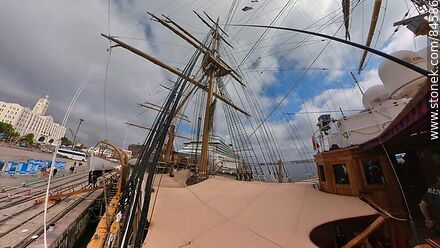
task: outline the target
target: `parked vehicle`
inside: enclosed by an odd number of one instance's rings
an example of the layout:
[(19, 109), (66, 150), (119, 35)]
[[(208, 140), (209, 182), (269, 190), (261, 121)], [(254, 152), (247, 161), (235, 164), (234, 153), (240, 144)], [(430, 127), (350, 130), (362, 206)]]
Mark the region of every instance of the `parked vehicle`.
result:
[(87, 158), (85, 153), (80, 151), (75, 151), (63, 148), (59, 148), (57, 154), (59, 156), (63, 158), (66, 158), (74, 160), (83, 161), (87, 161)]

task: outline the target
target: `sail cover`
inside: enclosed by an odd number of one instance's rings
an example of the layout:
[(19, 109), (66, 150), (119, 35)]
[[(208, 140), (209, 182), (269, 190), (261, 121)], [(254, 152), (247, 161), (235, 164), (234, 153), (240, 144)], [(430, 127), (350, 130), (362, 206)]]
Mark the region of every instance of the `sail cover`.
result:
[(270, 183), (238, 181), (219, 177), (215, 177), (198, 184), (183, 188), (160, 188), (149, 231), (143, 247), (220, 247), (316, 247), (310, 239), (309, 235), (313, 228), (327, 222), (345, 218), (375, 214), (375, 210), (365, 203), (355, 197), (335, 195), (322, 192), (316, 189), (309, 183)]

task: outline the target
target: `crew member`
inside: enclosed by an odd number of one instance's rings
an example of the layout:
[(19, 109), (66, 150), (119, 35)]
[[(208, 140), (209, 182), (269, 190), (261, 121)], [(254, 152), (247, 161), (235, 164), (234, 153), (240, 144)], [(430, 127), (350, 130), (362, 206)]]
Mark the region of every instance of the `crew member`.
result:
[(420, 203), (419, 206), (423, 215), (425, 219), (425, 226), (429, 229), (433, 228), (437, 236), (440, 236), (440, 169), (437, 169), (436, 176), (437, 182), (430, 187), (428, 189), (424, 197)]

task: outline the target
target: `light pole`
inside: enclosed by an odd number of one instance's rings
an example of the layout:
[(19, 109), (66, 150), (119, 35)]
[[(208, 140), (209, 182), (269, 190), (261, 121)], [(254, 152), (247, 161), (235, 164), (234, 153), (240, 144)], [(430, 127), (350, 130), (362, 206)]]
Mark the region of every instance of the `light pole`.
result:
[(81, 125), (84, 120), (85, 119), (79, 119), (80, 121), (77, 128), (73, 139), (72, 148), (76, 147), (75, 146), (75, 145), (77, 134)]
[(123, 151), (125, 148), (126, 142), (127, 134), (129, 127), (129, 125), (127, 124), (124, 136), (123, 144), (122, 149)]

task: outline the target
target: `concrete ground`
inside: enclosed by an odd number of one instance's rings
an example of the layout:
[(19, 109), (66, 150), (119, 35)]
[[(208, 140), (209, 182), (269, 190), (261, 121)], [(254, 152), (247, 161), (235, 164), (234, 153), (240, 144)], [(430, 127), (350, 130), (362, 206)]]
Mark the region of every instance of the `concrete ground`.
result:
[[(39, 151), (31, 151), (27, 149), (12, 147), (4, 143), (0, 143), (0, 161), (26, 161), (30, 159), (43, 160), (52, 160), (52, 153), (47, 153)], [(10, 187), (19, 186), (24, 182), (27, 184), (29, 184), (43, 180), (46, 178), (37, 173), (34, 175), (6, 175), (0, 172), (0, 188), (4, 186)], [(66, 163), (64, 170), (58, 170), (55, 178), (59, 177), (68, 176), (70, 173), (69, 169), (76, 161), (75, 173), (89, 171), (89, 166), (87, 162), (83, 162), (82, 166), (78, 166), (79, 162), (77, 161), (57, 157), (55, 161), (62, 161)], [(95, 157), (94, 162), (95, 168), (111, 168), (115, 166), (115, 164), (105, 160)]]
[[(0, 173), (0, 189), (5, 185), (7, 192), (0, 192), (0, 247), (14, 246), (27, 237), (42, 226), (44, 204), (34, 205), (33, 199), (41, 198), (45, 196), (40, 192), (44, 192), (47, 178), (37, 173), (34, 175), (11, 175)], [(57, 161), (63, 161), (66, 163), (64, 171), (59, 169), (51, 184), (54, 189), (58, 187), (67, 187), (71, 186), (77, 189), (82, 188), (81, 182), (87, 184), (89, 167), (88, 162), (83, 162), (82, 166), (78, 166), (79, 162), (67, 159), (56, 158)], [(28, 159), (51, 160), (53, 154), (37, 151), (31, 151), (9, 146), (4, 144), (0, 144), (0, 161), (27, 161)], [(93, 199), (88, 199), (84, 203), (79, 205), (70, 211), (60, 220), (56, 224), (56, 231), (50, 233), (49, 238), (49, 242), (54, 242), (57, 236), (64, 232), (78, 216), (88, 208)], [(81, 199), (86, 193), (72, 196), (65, 199), (56, 205), (49, 204), (48, 215), (49, 219), (61, 213), (72, 204), (77, 199)], [(114, 168), (117, 164), (96, 157), (92, 160), (95, 168)], [(42, 247), (42, 241), (39, 237), (30, 247)], [(12, 197), (12, 201), (18, 204), (9, 206), (5, 196), (10, 194)], [(69, 169), (76, 162), (75, 172), (71, 173)], [(95, 198), (103, 192), (100, 190), (94, 193)], [(29, 196), (23, 191), (29, 188), (29, 193), (33, 196)], [(19, 186), (24, 182), (28, 185), (24, 188)], [(32, 199), (21, 202), (19, 201), (31, 197)]]
[[(30, 159), (43, 160), (52, 160), (52, 154), (38, 151), (30, 151), (26, 149), (15, 148), (4, 144), (0, 145), (0, 161), (26, 161)], [(6, 186), (7, 187), (13, 187), (21, 185), (24, 181), (27, 184), (31, 184), (45, 179), (45, 177), (42, 177), (39, 172), (34, 175), (9, 175), (1, 173), (0, 176), (0, 187)], [(58, 170), (55, 178), (66, 176), (70, 174), (68, 168), (76, 162), (72, 160), (59, 158), (57, 156), (56, 161), (61, 161), (66, 162), (65, 170)], [(84, 165), (75, 167), (75, 172), (82, 172), (90, 170), (87, 163), (82, 163)]]
[[(49, 230), (47, 236), (48, 246), (58, 247), (62, 244), (64, 245), (67, 243), (72, 242), (71, 238), (75, 235), (79, 235), (75, 231), (69, 230), (71, 227), (71, 223), (77, 222), (78, 223), (82, 223), (82, 221), (77, 219), (81, 216), (85, 214), (84, 213), (88, 208), (92, 206), (94, 201), (98, 199), (102, 194), (101, 188), (85, 198), (85, 200), (72, 210), (70, 211), (59, 220), (55, 223), (54, 230)], [(44, 248), (44, 236), (40, 235), (33, 243), (26, 247), (29, 248)], [(71, 197), (70, 203), (83, 196), (81, 195)], [(69, 235), (64, 235), (65, 233), (70, 231)]]
[[(3, 161), (11, 160), (14, 161), (26, 161), (29, 159), (52, 160), (52, 156), (51, 153), (47, 153), (38, 151), (39, 150), (31, 151), (27, 149), (10, 146), (9, 144), (4, 143), (0, 143), (0, 160)], [(64, 161), (70, 161), (66, 159), (57, 158), (57, 160)]]

